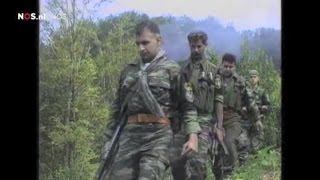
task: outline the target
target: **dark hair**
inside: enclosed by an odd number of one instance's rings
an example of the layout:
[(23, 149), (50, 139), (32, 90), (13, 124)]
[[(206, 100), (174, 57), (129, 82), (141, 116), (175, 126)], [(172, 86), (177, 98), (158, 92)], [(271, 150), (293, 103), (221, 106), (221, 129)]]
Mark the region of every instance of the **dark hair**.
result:
[(188, 34), (188, 39), (189, 43), (195, 41), (201, 40), (203, 44), (207, 45), (208, 36), (207, 35), (204, 31), (192, 31), (192, 32)]
[(145, 20), (143, 21), (138, 24), (137, 25), (135, 31), (135, 35), (139, 36), (140, 35), (141, 35), (145, 28), (146, 28), (151, 31), (151, 32), (156, 34), (160, 34), (160, 30), (158, 26), (155, 22), (149, 20)]
[(235, 55), (234, 55), (230, 53), (225, 53), (222, 58), (222, 62), (226, 61), (227, 62), (236, 64), (236, 59)]

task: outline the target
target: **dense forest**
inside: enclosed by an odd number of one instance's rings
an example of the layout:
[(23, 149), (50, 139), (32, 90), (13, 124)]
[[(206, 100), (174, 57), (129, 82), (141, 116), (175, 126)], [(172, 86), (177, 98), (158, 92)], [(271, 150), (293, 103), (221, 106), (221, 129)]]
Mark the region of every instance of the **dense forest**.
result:
[(54, 21), (40, 21), (39, 74), (40, 101), (39, 106), (39, 171), (40, 179), (47, 180), (87, 180), (92, 178), (98, 166), (103, 139), (103, 133), (110, 114), (110, 104), (115, 99), (116, 89), (120, 72), (124, 64), (132, 61), (137, 55), (137, 49), (135, 43), (134, 30), (136, 23), (144, 19), (151, 19), (159, 24), (164, 43), (162, 48), (167, 51), (169, 57), (178, 62), (188, 57), (189, 53), (186, 35), (191, 31), (198, 29), (206, 31), (209, 37), (209, 45), (207, 54), (213, 63), (218, 64), (223, 53), (228, 52), (236, 54), (240, 62), (237, 66), (238, 72), (246, 77), (248, 69), (257, 69), (261, 75), (261, 85), (269, 92), (272, 105), (272, 110), (266, 121), (266, 147), (277, 149), (280, 147), (281, 113), (280, 115), (281, 102), (281, 59), (280, 30), (263, 28), (241, 32), (236, 31), (232, 26), (223, 27), (213, 16), (200, 21), (196, 21), (188, 17), (149, 17), (148, 15), (135, 12), (126, 12), (116, 16), (110, 16), (100, 19), (93, 19), (83, 15), (84, 8), (89, 2), (85, 1), (81, 7), (73, 0), (68, 1), (50, 0), (46, 7), (53, 13), (65, 13), (67, 18)]

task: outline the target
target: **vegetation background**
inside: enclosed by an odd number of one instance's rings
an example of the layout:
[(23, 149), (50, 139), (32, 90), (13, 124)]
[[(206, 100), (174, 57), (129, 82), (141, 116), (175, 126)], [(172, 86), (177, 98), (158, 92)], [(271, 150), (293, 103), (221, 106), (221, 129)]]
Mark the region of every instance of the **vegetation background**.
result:
[[(48, 0), (46, 6), (47, 10), (54, 14), (65, 14), (66, 18), (53, 20), (44, 20), (40, 22), (40, 38), (39, 61), (40, 70), (39, 125), (39, 175), (41, 180), (87, 180), (92, 178), (98, 166), (103, 140), (103, 135), (110, 112), (110, 104), (115, 98), (119, 74), (124, 64), (132, 61), (138, 55), (134, 37), (134, 28), (136, 23), (144, 19), (151, 19), (159, 24), (164, 42), (163, 48), (168, 52), (169, 57), (177, 61), (184, 60), (189, 54), (186, 36), (191, 30), (198, 29), (205, 30), (209, 35), (209, 46), (207, 54), (215, 64), (219, 64), (222, 54), (227, 51), (235, 53), (240, 61), (237, 66), (238, 72), (245, 76), (249, 69), (257, 69), (261, 75), (261, 86), (266, 89), (270, 96), (272, 104), (272, 110), (265, 122), (266, 132), (266, 139), (265, 148), (256, 155), (251, 157), (248, 163), (236, 172), (233, 178), (237, 180), (280, 179), (281, 109), (281, 53), (280, 43), (281, 39), (279, 30), (262, 28), (251, 31), (238, 32), (231, 26), (222, 26), (213, 16), (201, 21), (196, 21), (186, 16), (182, 17), (153, 17), (135, 12), (126, 12), (116, 16), (109, 16), (103, 19), (92, 19), (84, 7), (90, 6), (90, 1), (60, 0)], [(208, 170), (210, 174), (209, 179), (214, 179), (210, 169)], [(98, 4), (93, 7), (100, 8)]]

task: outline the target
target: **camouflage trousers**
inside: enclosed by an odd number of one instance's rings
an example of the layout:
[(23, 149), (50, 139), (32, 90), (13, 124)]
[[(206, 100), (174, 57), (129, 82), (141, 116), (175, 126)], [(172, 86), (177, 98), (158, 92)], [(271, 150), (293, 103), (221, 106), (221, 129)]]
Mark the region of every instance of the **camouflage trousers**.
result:
[(221, 148), (219, 148), (219, 152), (217, 156), (215, 161), (213, 170), (216, 177), (216, 179), (222, 179), (227, 176), (230, 176), (234, 170), (235, 169), (241, 164), (239, 163), (244, 163), (248, 156), (248, 151), (249, 143), (246, 130), (242, 128), (240, 122), (238, 121), (234, 121), (231, 123), (224, 127), (226, 135), (224, 141), (227, 148), (229, 152), (229, 155), (224, 155)]
[(185, 167), (184, 169), (185, 162), (186, 160), (181, 157), (181, 156), (183, 145), (186, 141), (186, 134), (181, 131), (178, 133), (174, 134), (173, 142), (171, 147), (170, 150), (170, 162), (172, 175), (174, 180), (184, 179), (185, 177)]
[(242, 122), (243, 130), (244, 128), (247, 132), (249, 141), (249, 151), (250, 153), (254, 153), (262, 148), (264, 143), (264, 132), (263, 130), (259, 131), (254, 127), (253, 123), (252, 123), (248, 120), (244, 122)]
[(242, 128), (241, 131), (241, 133), (238, 139), (238, 152), (239, 164), (240, 166), (244, 164), (247, 160), (249, 156), (250, 144), (249, 138), (248, 135), (248, 131), (246, 129)]
[(181, 154), (183, 145), (186, 141), (186, 135), (182, 132), (175, 134), (173, 144), (170, 150), (171, 151), (170, 156), (170, 161), (171, 165), (172, 173), (174, 180), (205, 180), (207, 177), (207, 162), (209, 157), (208, 152), (210, 148), (211, 144), (211, 128), (202, 128), (202, 132), (199, 135), (198, 153), (195, 154), (190, 157), (181, 158)]
[(169, 149), (173, 139), (173, 133), (171, 127), (169, 126), (158, 124), (128, 124), (120, 138), (120, 143), (119, 150), (115, 159), (110, 175), (108, 179), (113, 180), (162, 180), (166, 170), (169, 166)]
[(264, 134), (263, 130), (259, 131), (255, 130), (257, 129), (253, 127), (251, 127), (248, 134), (249, 135), (250, 143), (250, 152), (254, 153), (261, 149), (263, 147), (264, 141)]

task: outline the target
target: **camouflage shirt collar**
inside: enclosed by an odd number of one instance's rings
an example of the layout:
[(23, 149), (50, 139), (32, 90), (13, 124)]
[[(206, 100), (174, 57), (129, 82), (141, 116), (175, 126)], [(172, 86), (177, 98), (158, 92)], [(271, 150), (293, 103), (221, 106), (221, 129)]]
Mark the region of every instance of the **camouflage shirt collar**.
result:
[(189, 57), (187, 67), (188, 65), (191, 69), (192, 68), (197, 64), (199, 63), (202, 69), (204, 68), (206, 63), (207, 63), (208, 60), (205, 58), (204, 58), (199, 61), (193, 62), (191, 58), (192, 57)]
[(252, 88), (253, 92), (258, 93), (260, 91), (261, 87), (258, 85), (254, 88)]
[[(166, 55), (165, 51), (162, 49), (160, 49), (160, 50), (156, 56), (153, 60), (149, 62), (150, 64), (153, 63), (153, 62), (158, 60), (162, 58)], [(134, 65), (141, 65), (139, 64), (143, 65), (144, 64), (141, 58), (142, 57), (139, 57), (133, 62), (129, 64)]]
[(241, 77), (235, 72), (232, 77), (236, 80), (237, 80)]

